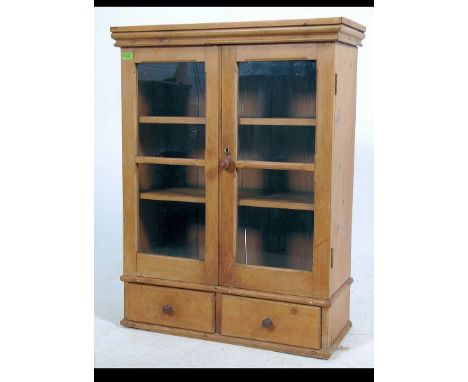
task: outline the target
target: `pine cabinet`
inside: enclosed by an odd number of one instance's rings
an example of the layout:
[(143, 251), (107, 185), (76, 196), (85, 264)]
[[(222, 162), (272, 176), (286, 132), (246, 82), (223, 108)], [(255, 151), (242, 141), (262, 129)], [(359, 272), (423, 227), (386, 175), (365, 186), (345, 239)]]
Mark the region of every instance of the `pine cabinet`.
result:
[(323, 358), (328, 358), (350, 328), (350, 260), (357, 50), (364, 36), (364, 27), (350, 20), (341, 18), (206, 24), (111, 27), (112, 37), (121, 49), (123, 198), (124, 206), (124, 264), (125, 316), (121, 323), (129, 327)]

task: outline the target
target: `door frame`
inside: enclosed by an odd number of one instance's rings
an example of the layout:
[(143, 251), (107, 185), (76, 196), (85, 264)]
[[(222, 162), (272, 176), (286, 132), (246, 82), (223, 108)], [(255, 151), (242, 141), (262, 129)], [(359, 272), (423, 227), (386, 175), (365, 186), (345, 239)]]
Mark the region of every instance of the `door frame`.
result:
[[(123, 48), (121, 52), (133, 52), (133, 60), (122, 60), (122, 164), (123, 168), (124, 248), (124, 275), (134, 275), (181, 281), (216, 285), (218, 281), (218, 219), (219, 215), (218, 200), (219, 188), (218, 169), (218, 155), (220, 111), (220, 60), (219, 47), (204, 47), (130, 48)], [(205, 98), (205, 212), (205, 245), (204, 260), (198, 260), (139, 253), (138, 249), (139, 231), (139, 190), (138, 167), (136, 160), (138, 153), (138, 132), (139, 128), (137, 64), (147, 62), (205, 62), (206, 93)]]
[(220, 148), (228, 146), (231, 148), (231, 160), (237, 161), (238, 97), (238, 62), (247, 61), (312, 60), (316, 60), (317, 67), (316, 124), (316, 145), (314, 179), (314, 223), (313, 260), (311, 272), (260, 266), (245, 265), (236, 263), (237, 215), (237, 171), (221, 171), (220, 176), (220, 284), (224, 286), (321, 298), (328, 298), (328, 293), (330, 258), (330, 211), (331, 189), (331, 148), (333, 133), (333, 114), (335, 73), (334, 66), (334, 43), (301, 43), (297, 44), (241, 45), (222, 46), (221, 86), (222, 90), (222, 127)]

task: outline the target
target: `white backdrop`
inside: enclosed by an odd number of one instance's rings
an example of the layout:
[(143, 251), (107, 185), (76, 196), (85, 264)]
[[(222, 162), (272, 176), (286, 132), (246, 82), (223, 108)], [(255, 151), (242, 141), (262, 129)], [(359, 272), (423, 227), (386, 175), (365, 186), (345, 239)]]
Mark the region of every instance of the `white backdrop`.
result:
[[(363, 41), (363, 47), (359, 48), (358, 68), (356, 132), (352, 251), (352, 275), (356, 282), (352, 286), (351, 317), (353, 327), (347, 340), (342, 342), (349, 349), (338, 352), (328, 362), (278, 354), (283, 366), (312, 366), (316, 367), (353, 366), (373, 367), (372, 341), (373, 337), (373, 125), (373, 38), (374, 32), (372, 8), (95, 8), (95, 186), (95, 329), (95, 366), (140, 366), (155, 367), (174, 366), (169, 359), (165, 361), (160, 356), (159, 361), (129, 355), (143, 349), (141, 343), (134, 343), (136, 351), (129, 352), (129, 344), (125, 342), (126, 351), (116, 346), (116, 341), (127, 341), (122, 334), (127, 332), (117, 324), (123, 316), (122, 297), (122, 285), (118, 278), (122, 272), (121, 106), (120, 93), (120, 49), (113, 47), (109, 26), (131, 25), (291, 19), (344, 16), (367, 26), (366, 37)], [(213, 354), (199, 360), (194, 366), (203, 366), (203, 359), (212, 367), (223, 366), (222, 362), (213, 365)], [(235, 366), (249, 366), (249, 357), (243, 358), (241, 353)], [(190, 359), (182, 359), (176, 366), (190, 365)], [(243, 353), (262, 352), (258, 350), (242, 348)], [(154, 343), (146, 352), (154, 352), (158, 344)], [(220, 350), (214, 345), (205, 345), (210, 349)], [(265, 358), (265, 366), (269, 365), (270, 356)], [(257, 366), (262, 366), (257, 354)], [(162, 338), (152, 333), (154, 339)], [(185, 340), (189, 344), (196, 340)]]

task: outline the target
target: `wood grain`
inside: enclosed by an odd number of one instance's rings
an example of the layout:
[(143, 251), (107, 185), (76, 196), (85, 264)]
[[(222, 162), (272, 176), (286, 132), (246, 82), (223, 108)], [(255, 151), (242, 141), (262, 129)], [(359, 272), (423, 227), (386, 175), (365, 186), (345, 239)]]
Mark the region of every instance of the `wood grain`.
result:
[(204, 261), (189, 258), (162, 256), (157, 254), (137, 253), (137, 268), (136, 275), (141, 276), (159, 278), (163, 278), (169, 280), (173, 280), (184, 281), (194, 283), (208, 283)]
[(323, 307), (330, 307), (333, 301), (352, 284), (353, 280), (352, 277), (344, 283), (335, 293), (331, 298), (327, 300), (276, 293), (266, 292), (215, 285), (211, 285), (164, 279), (140, 276), (126, 275), (121, 275), (120, 280), (126, 282), (164, 286), (176, 288), (199, 290), (203, 291), (222, 292), (222, 293), (268, 300), (288, 302), (306, 305), (313, 305)]
[(356, 96), (357, 48), (353, 48), (343, 44), (337, 44), (335, 48), (335, 69), (338, 80), (337, 92), (335, 99), (333, 141), (331, 174), (333, 186), (331, 192), (331, 244), (334, 250), (334, 264), (330, 272), (330, 294), (334, 293), (350, 276), (351, 268), (351, 241), (354, 159), (355, 114)]
[(234, 275), (234, 286), (238, 288), (242, 288), (254, 290), (288, 294), (307, 297), (313, 297), (313, 286), (312, 273), (304, 271), (282, 268), (267, 267), (250, 265), (236, 264)]
[[(308, 306), (279, 302), (268, 301), (227, 295), (223, 295), (223, 311), (221, 327), (223, 335), (260, 340), (302, 347), (318, 349), (321, 347), (321, 328), (320, 315), (321, 309), (317, 307)], [(270, 318), (273, 323), (272, 328), (266, 328), (262, 326), (262, 321), (266, 318)]]
[[(127, 299), (127, 318), (130, 320), (181, 328), (209, 332), (214, 333), (214, 313), (215, 305), (213, 293), (197, 291), (192, 291), (138, 284), (126, 283)], [(162, 309), (165, 305), (170, 305), (173, 310), (172, 314), (165, 314)]]
[(154, 200), (169, 201), (174, 201), (194, 203), (205, 203), (205, 189), (202, 187), (178, 187), (176, 188), (169, 188), (155, 191), (141, 192), (140, 195), (140, 199)]
[[(124, 222), (124, 273), (121, 278), (125, 283), (125, 318), (121, 323), (126, 326), (322, 358), (328, 358), (350, 328), (350, 256), (357, 50), (364, 36), (365, 27), (344, 18), (325, 19), (127, 27), (111, 27), (112, 36), (125, 52), (134, 52), (134, 61), (122, 60), (122, 150)], [(308, 214), (314, 217), (313, 236), (309, 230), (288, 237), (288, 248), (302, 248), (308, 254), (305, 271), (237, 263), (238, 209), (262, 212), (271, 209), (284, 209), (278, 213)], [(246, 96), (239, 109), (247, 118), (238, 117), (238, 62), (281, 60), (315, 60), (317, 70), (316, 94), (311, 98), (299, 91), (288, 115), (311, 116), (307, 118), (259, 118), (253, 96)], [(145, 102), (138, 103), (136, 64), (148, 62), (205, 62), (206, 100), (204, 117), (161, 116), (152, 114)], [(204, 204), (190, 207), (205, 208), (206, 219), (198, 249), (204, 246), (204, 260), (144, 253), (142, 248), (151, 253), (151, 246), (138, 246), (139, 203), (153, 203), (146, 200)], [(204, 159), (153, 157), (151, 151), (138, 151), (138, 123), (177, 125), (205, 125)], [(307, 150), (300, 146), (289, 160), (260, 154), (238, 158), (238, 125), (277, 130), (291, 125), (291, 133), (315, 147), (315, 153), (306, 157)], [(159, 170), (173, 166), (188, 166), (187, 187), (174, 187), (155, 181), (165, 173)], [(283, 154), (300, 139), (267, 143), (275, 134), (263, 133), (265, 145), (270, 151)], [(239, 171), (219, 171), (218, 161), (227, 145), (230, 149), (230, 157)], [(289, 171), (295, 175), (283, 180), (282, 188), (277, 190), (264, 184), (271, 181), (264, 173), (284, 174)], [(260, 236), (253, 231), (262, 226), (254, 224), (250, 240), (254, 257)], [(275, 325), (270, 329), (262, 328), (261, 321), (269, 316)], [(164, 314), (161, 307), (171, 303), (175, 314)], [(303, 134), (304, 126), (311, 126), (314, 133)], [(306, 108), (311, 101), (315, 104), (312, 112)], [(166, 126), (180, 131), (184, 127)], [(148, 240), (143, 233), (140, 244)], [(334, 253), (333, 268), (331, 262), (331, 249)], [(335, 73), (338, 79), (335, 95)]]
[(318, 46), (317, 70), (319, 74), (317, 78), (317, 115), (315, 169), (314, 174), (314, 232), (312, 277), (314, 286), (312, 296), (318, 298), (329, 298), (331, 294), (329, 290), (330, 256), (331, 247), (330, 234), (330, 219), (331, 214), (330, 207), (331, 200), (332, 178), (331, 172), (332, 168), (332, 159), (334, 100), (334, 44), (326, 44)]
[(215, 317), (215, 324), (216, 326), (215, 331), (220, 334), (222, 329), (221, 323), (222, 313), (222, 293), (218, 292), (215, 295), (215, 304), (216, 302), (215, 312), (216, 316)]
[(134, 63), (155, 62), (204, 62), (206, 59), (206, 52), (204, 47), (187, 47), (165, 48), (166, 47), (151, 48), (147, 47), (143, 48), (136, 47), (133, 49), (134, 53)]
[(138, 233), (138, 179), (137, 168), (134, 161), (136, 154), (138, 137), (137, 132), (137, 86), (136, 69), (134, 63), (130, 61), (122, 61), (121, 66), (121, 86), (122, 108), (122, 163), (123, 197), (123, 234), (124, 274), (136, 273), (136, 260)]
[(176, 288), (199, 290), (204, 291), (221, 292), (227, 294), (256, 298), (267, 300), (288, 302), (306, 305), (313, 305), (323, 307), (330, 307), (333, 301), (344, 291), (350, 286), (353, 281), (352, 277), (344, 283), (335, 293), (330, 299), (317, 299), (308, 297), (304, 297), (278, 293), (264, 292), (253, 290), (228, 287), (217, 285), (212, 285), (173, 280), (150, 277), (129, 275), (123, 275), (119, 278), (125, 282), (164, 286)]
[(348, 284), (346, 289), (341, 292), (334, 300), (331, 305), (329, 312), (330, 326), (329, 330), (330, 336), (332, 342), (337, 338), (339, 334), (343, 329), (349, 320), (350, 312), (350, 288)]
[(213, 285), (218, 284), (218, 268), (219, 258), (218, 254), (219, 238), (219, 232), (218, 228), (219, 216), (218, 196), (219, 190), (218, 155), (219, 132), (221, 128), (220, 123), (221, 104), (220, 100), (221, 96), (220, 89), (220, 59), (218, 47), (205, 47), (206, 91), (206, 128), (205, 157), (206, 207), (206, 230), (205, 251), (206, 277), (208, 282)]
[(139, 121), (141, 123), (167, 124), (191, 124), (198, 125), (206, 123), (206, 118), (202, 117), (171, 117), (149, 116), (140, 116)]
[(247, 28), (256, 28), (261, 35), (261, 28), (268, 27), (296, 26), (319, 25), (326, 25), (342, 23), (358, 30), (365, 32), (366, 28), (362, 25), (344, 17), (334, 17), (332, 18), (298, 19), (284, 20), (254, 21), (234, 22), (212, 23), (177, 24), (155, 25), (129, 26), (120, 26), (110, 27), (111, 32), (149, 31), (170, 30), (189, 30), (212, 29), (218, 29)]
[(238, 204), (241, 206), (248, 206), (266, 208), (273, 208), (314, 211), (313, 197), (313, 193), (301, 192), (295, 192), (273, 193), (266, 194), (260, 190), (250, 189), (243, 189), (239, 190), (239, 197)]
[(186, 282), (186, 281), (169, 280), (165, 279), (140, 276), (128, 275), (122, 275), (120, 278), (121, 281), (129, 283), (145, 284), (149, 285), (164, 286), (175, 288), (185, 289), (192, 290), (209, 291), (213, 292), (217, 291), (216, 286), (206, 284)]
[[(317, 358), (324, 359), (328, 359), (332, 353), (327, 349), (319, 349), (319, 350), (281, 344), (242, 338), (223, 335), (215, 333), (209, 333), (170, 327), (160, 325), (150, 324), (123, 319), (119, 322), (125, 327), (134, 328), (168, 334), (213, 341), (262, 349)], [(347, 333), (344, 331), (343, 336)]]
[(193, 166), (205, 166), (205, 160), (200, 159), (182, 158), (177, 158), (155, 157), (138, 156), (134, 159), (136, 163), (147, 164), (157, 164), (170, 165)]
[[(236, 263), (233, 253), (236, 253), (237, 213), (235, 206), (238, 199), (236, 183), (236, 173), (223, 172), (221, 196), (222, 204), (221, 223), (222, 244), (223, 280), (222, 285), (261, 291), (281, 293), (325, 299), (329, 297), (328, 282), (330, 252), (330, 211), (331, 169), (330, 165), (332, 141), (334, 96), (334, 44), (292, 44), (288, 45), (276, 45), (274, 50), (269, 46), (241, 46), (223, 47), (223, 82), (223, 147), (229, 145), (237, 168), (256, 168), (282, 170), (303, 170), (316, 171), (317, 164), (250, 161), (237, 161), (237, 61), (242, 60), (312, 59), (317, 61), (317, 79), (316, 162), (319, 161), (320, 173), (314, 184), (314, 213), (319, 209), (315, 218), (313, 254), (311, 245), (310, 253), (312, 272), (295, 271), (290, 269), (274, 268), (241, 265)], [(320, 189), (320, 196), (316, 191)]]
[(321, 338), (322, 349), (330, 349), (332, 343), (330, 333), (330, 328), (329, 330), (330, 324), (330, 307), (325, 307), (327, 308), (322, 308), (321, 317), (321, 326), (322, 340)]
[[(220, 175), (220, 220), (219, 225), (221, 237), (220, 256), (221, 265), (220, 270), (220, 284), (227, 286), (234, 286), (234, 273), (236, 250), (237, 230), (234, 228), (237, 227), (237, 171), (222, 171)], [(221, 147), (230, 147), (232, 160), (237, 160), (237, 117), (238, 67), (236, 61), (236, 47), (226, 46), (222, 46), (222, 120)]]
[(316, 126), (316, 119), (310, 118), (239, 118), (239, 125), (252, 125), (285, 126)]
[(172, 46), (244, 44), (255, 44), (297, 42), (331, 42), (340, 41), (344, 43), (359, 46), (364, 36), (364, 28), (356, 23), (343, 18), (334, 18), (320, 21), (310, 20), (298, 20), (292, 23), (285, 21), (271, 22), (267, 24), (259, 22), (247, 24), (243, 23), (227, 24), (213, 24), (158, 26), (124, 27), (111, 27), (111, 36), (116, 42), (116, 46), (127, 47), (148, 46)]
[(267, 292), (255, 291), (257, 290), (242, 289), (230, 287), (216, 286), (215, 290), (227, 295), (232, 295), (255, 298), (266, 300), (278, 301), (287, 302), (305, 305), (311, 305), (323, 307), (327, 307), (331, 306), (330, 300), (323, 300), (305, 297), (283, 294)]
[(235, 167), (238, 168), (265, 169), (291, 171), (314, 171), (315, 167), (314, 164), (308, 163), (302, 163), (280, 162), (257, 161), (239, 160), (235, 160)]

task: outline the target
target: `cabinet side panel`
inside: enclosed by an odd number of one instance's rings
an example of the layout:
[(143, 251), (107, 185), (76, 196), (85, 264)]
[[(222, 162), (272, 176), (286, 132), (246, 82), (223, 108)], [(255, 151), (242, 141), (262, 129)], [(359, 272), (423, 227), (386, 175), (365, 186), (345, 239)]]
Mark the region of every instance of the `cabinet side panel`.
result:
[(330, 273), (330, 294), (334, 293), (350, 276), (352, 205), (354, 160), (356, 83), (357, 48), (338, 43), (335, 46), (335, 70), (337, 77), (334, 118), (332, 176), (331, 215), (331, 234), (333, 253), (333, 266)]
[[(122, 159), (123, 181), (123, 221), (124, 225), (123, 234), (124, 268), (124, 274), (131, 274), (136, 272), (137, 232), (137, 219), (138, 213), (137, 196), (138, 192), (137, 173), (137, 169), (135, 161), (137, 142), (137, 91), (136, 68), (134, 62), (130, 60), (121, 60), (121, 67), (122, 115)], [(125, 49), (125, 52), (134, 51), (131, 49)]]
[(329, 311), (329, 330), (330, 332), (329, 337), (332, 343), (339, 336), (341, 332), (349, 321), (350, 311), (350, 288), (348, 285), (336, 298), (332, 303), (332, 305)]

